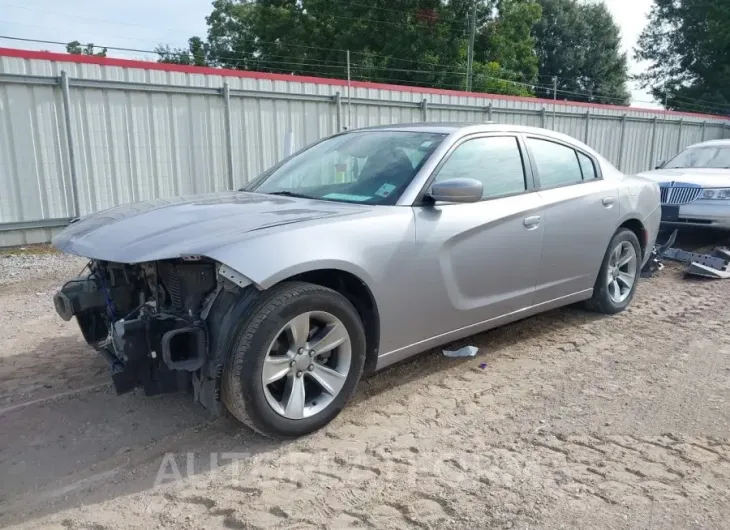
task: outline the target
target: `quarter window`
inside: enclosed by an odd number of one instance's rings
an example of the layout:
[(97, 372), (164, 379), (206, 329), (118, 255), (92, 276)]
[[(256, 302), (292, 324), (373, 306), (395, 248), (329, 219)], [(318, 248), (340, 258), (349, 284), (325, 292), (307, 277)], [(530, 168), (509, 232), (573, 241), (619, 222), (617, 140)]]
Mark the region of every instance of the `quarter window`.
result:
[(456, 149), (441, 168), (435, 180), (440, 181), (455, 178), (470, 178), (483, 182), (483, 198), (489, 198), (522, 192), (526, 190), (525, 176), (522, 158), (516, 137), (485, 137), (466, 141)]
[(537, 168), (541, 187), (545, 188), (581, 182), (583, 178), (576, 151), (566, 146), (549, 141), (528, 137), (527, 142)]
[(583, 178), (585, 180), (591, 180), (597, 177), (594, 164), (592, 160), (587, 156), (580, 152), (577, 152), (577, 154), (582, 172)]

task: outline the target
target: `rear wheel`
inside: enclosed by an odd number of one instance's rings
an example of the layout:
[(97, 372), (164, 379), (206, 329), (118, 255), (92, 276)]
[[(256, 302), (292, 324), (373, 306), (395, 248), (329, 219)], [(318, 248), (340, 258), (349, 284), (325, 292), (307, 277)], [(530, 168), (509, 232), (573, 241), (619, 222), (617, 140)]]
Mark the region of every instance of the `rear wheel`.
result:
[(333, 290), (308, 283), (286, 283), (272, 288), (252, 310), (247, 322), (243, 323), (228, 359), (222, 381), (222, 398), (225, 405), (236, 418), (262, 434), (277, 437), (297, 437), (317, 430), (334, 419), (353, 395), (363, 370), (365, 358), (365, 336), (362, 324), (356, 310), (348, 300)]
[(602, 313), (613, 314), (620, 312), (627, 308), (634, 295), (639, 277), (641, 262), (641, 249), (637, 236), (630, 230), (621, 227), (614, 235), (605, 254), (594, 288), (593, 297), (588, 303), (589, 308)]

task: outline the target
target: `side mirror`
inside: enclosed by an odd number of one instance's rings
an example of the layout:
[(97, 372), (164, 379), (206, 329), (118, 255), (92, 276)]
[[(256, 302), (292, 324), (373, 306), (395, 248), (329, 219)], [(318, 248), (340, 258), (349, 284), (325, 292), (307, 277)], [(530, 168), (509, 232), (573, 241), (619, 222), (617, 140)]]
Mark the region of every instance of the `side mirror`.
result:
[(434, 183), (431, 187), (429, 195), (434, 201), (465, 203), (470, 203), (482, 200), (483, 185), (480, 181), (469, 178), (454, 178)]

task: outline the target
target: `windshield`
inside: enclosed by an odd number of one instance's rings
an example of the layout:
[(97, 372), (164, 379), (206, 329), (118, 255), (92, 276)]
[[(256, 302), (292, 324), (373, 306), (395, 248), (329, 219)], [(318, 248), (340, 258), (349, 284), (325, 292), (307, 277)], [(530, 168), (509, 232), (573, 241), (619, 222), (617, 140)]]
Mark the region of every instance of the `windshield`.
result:
[(680, 153), (666, 164), (662, 167), (667, 169), (678, 168), (730, 168), (730, 146), (703, 146), (688, 148)]
[(244, 189), (260, 193), (290, 195), (317, 199), (357, 203), (393, 205), (419, 170), (447, 135), (434, 133), (385, 131), (352, 132), (326, 139), (303, 151), (269, 173), (262, 176)]

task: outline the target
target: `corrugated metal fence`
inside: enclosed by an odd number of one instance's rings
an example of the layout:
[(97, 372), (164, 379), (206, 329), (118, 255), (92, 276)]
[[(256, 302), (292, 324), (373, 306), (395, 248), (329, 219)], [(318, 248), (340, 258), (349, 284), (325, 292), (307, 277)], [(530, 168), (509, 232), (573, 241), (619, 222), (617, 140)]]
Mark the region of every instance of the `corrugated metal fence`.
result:
[(727, 136), (728, 120), (716, 116), (646, 111), (628, 108), (481, 95), (449, 91), (354, 82), (349, 89), (346, 81), (190, 67), (40, 52), (0, 49), (0, 246), (49, 241), (53, 231), (66, 224), (70, 218), (131, 201), (238, 188), (283, 157), (289, 149), (297, 149), (342, 129), (381, 124), (427, 121), (489, 121), (554, 128), (589, 144), (627, 173), (646, 170), (690, 143)]

